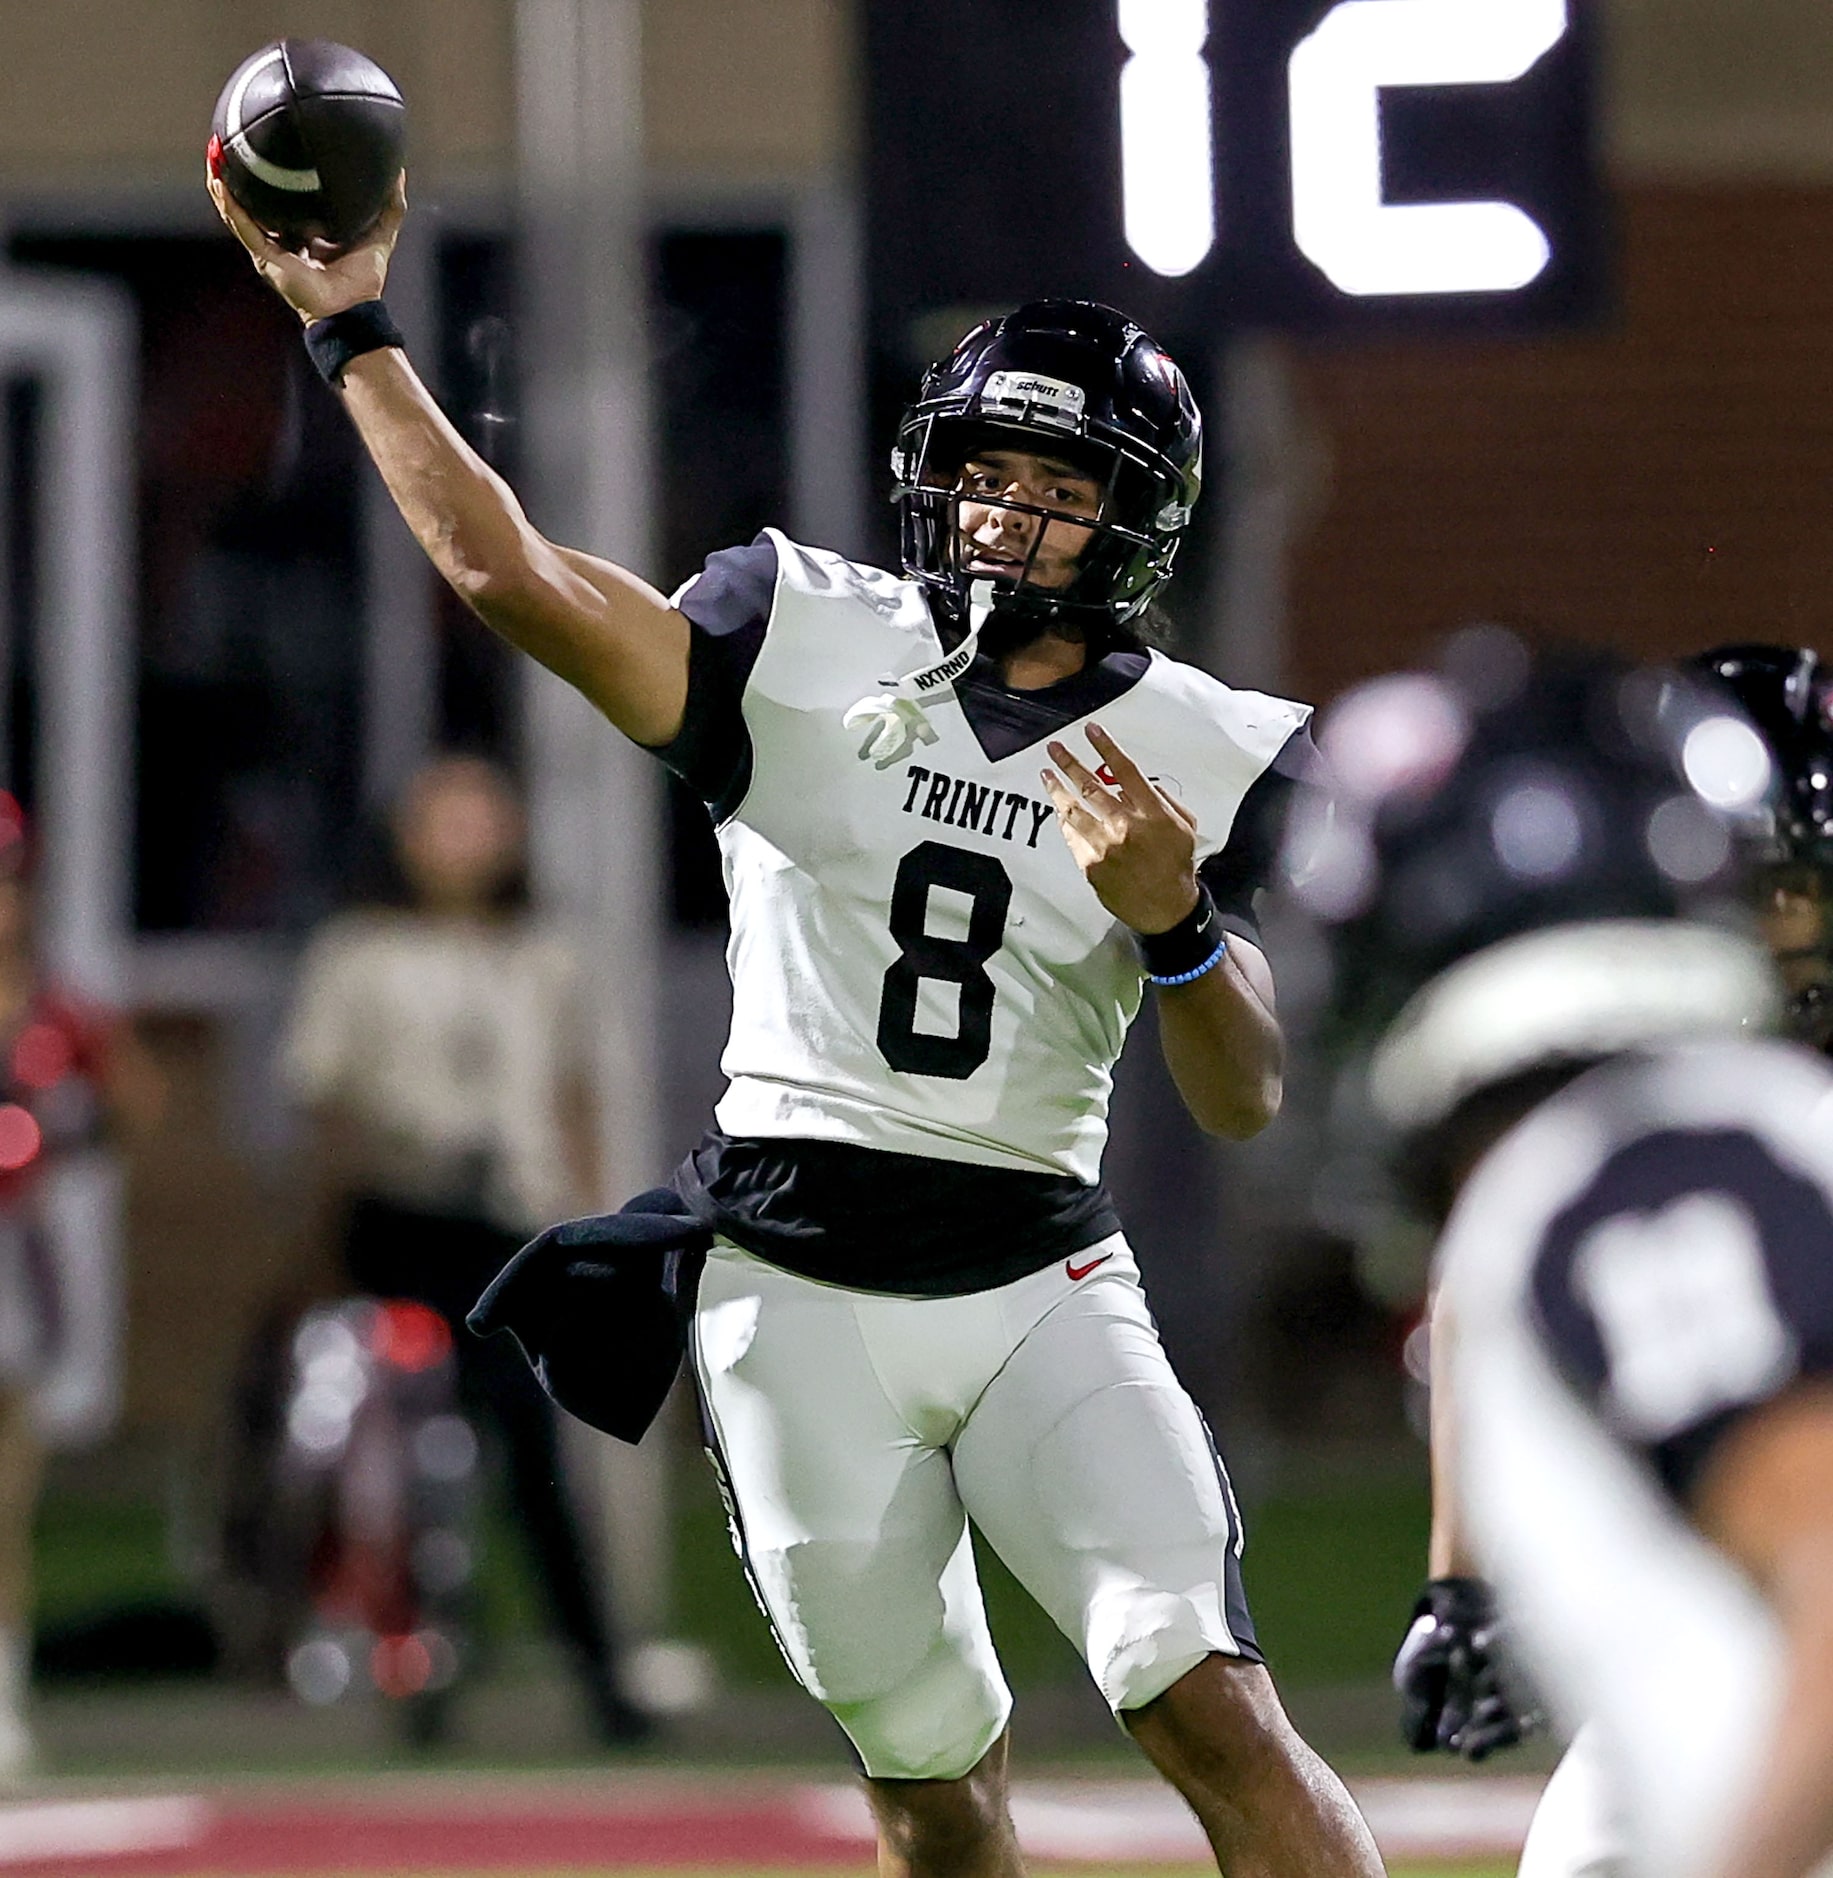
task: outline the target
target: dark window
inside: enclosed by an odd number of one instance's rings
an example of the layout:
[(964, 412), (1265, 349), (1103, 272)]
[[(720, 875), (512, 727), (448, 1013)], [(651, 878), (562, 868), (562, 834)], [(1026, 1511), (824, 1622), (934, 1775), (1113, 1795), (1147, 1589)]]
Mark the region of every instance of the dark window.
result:
[[(659, 491), (655, 580), (669, 590), (692, 576), (712, 551), (749, 542), (762, 526), (788, 520), (787, 241), (781, 230), (677, 230), (660, 230), (651, 242), (654, 430)], [(514, 483), (518, 467), (513, 248), (500, 236), (449, 236), (441, 243), (438, 279), (444, 318), (439, 370), (443, 402), (465, 436)], [(447, 594), (441, 599), (440, 726), (445, 742), (512, 755), (517, 720), (514, 660)], [(667, 806), (672, 916), (691, 926), (724, 924), (725, 898), (706, 808), (682, 785), (670, 779)]]
[[(308, 371), (293, 319), (258, 282), (237, 249), (215, 237), (26, 237), (11, 243), (14, 261), (112, 276), (133, 296), (140, 328), (136, 917), (142, 932), (302, 930), (335, 905), (361, 827), (363, 624), (360, 446), (333, 399)], [(681, 582), (711, 553), (788, 519), (786, 240), (781, 230), (661, 231), (652, 242), (659, 503), (658, 580)], [(443, 400), (464, 434), (514, 482), (517, 460), (513, 244), (502, 236), (449, 235), (440, 243), (435, 284), (442, 317), (435, 355)], [(519, 719), (517, 661), (439, 584), (436, 741), (515, 760)], [(35, 459), (32, 389), (7, 389), (6, 577), (15, 674), (3, 766), (22, 784), (29, 775), (30, 661), (20, 646), (31, 621), (30, 497)], [(677, 787), (669, 809), (675, 918), (690, 924), (722, 923), (725, 903), (705, 808)]]
[[(438, 358), (441, 401), (467, 440), (514, 485), (519, 467), (517, 416), (519, 405), (511, 318), (515, 289), (513, 244), (503, 236), (459, 235), (445, 238), (439, 247), (437, 279), (442, 318)], [(437, 577), (437, 738), (443, 747), (478, 752), (515, 767), (520, 724), (519, 656), (481, 624)]]
[(139, 319), (136, 925), (143, 931), (267, 931), (305, 928), (333, 905), (356, 818), (361, 758), (363, 601), (360, 578), (357, 442), (334, 402), (308, 371), (294, 318), (258, 283), (240, 252), (217, 237), (16, 238), (12, 259), (111, 276), (131, 294)]
[[(710, 552), (747, 543), (767, 524), (786, 527), (789, 519), (787, 321), (787, 240), (780, 231), (665, 231), (656, 238), (653, 273), (658, 354), (654, 417), (662, 495), (659, 520), (660, 579), (673, 586), (696, 573)], [(671, 778), (668, 791), (673, 916), (691, 927), (724, 924), (726, 899), (706, 808), (685, 785)]]

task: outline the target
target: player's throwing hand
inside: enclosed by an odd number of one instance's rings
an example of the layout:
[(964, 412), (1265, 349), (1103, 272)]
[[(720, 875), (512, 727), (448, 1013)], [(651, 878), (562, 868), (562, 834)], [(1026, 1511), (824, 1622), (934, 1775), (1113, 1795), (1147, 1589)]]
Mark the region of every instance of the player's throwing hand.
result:
[(396, 181), (393, 197), (373, 229), (348, 248), (324, 254), (289, 251), (266, 232), (230, 194), (218, 176), (207, 174), (207, 188), (218, 213), (249, 253), (258, 273), (307, 324), (381, 298), (392, 253), (407, 209), (405, 172)]
[(1048, 743), (1048, 752), (1062, 772), (1042, 771), (1042, 783), (1056, 809), (1069, 850), (1105, 908), (1125, 925), (1142, 934), (1164, 933), (1184, 919), (1198, 903), (1195, 819), (1185, 807), (1145, 775), (1119, 745), (1097, 725), (1089, 725), (1089, 738), (1115, 786), (1088, 770), (1060, 740)]

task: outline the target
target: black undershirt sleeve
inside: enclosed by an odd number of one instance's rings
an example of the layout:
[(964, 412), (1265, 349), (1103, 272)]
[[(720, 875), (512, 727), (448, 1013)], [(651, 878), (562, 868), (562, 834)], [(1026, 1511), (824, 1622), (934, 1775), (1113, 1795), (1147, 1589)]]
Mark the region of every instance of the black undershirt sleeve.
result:
[(1243, 797), (1224, 847), (1199, 866), (1199, 874), (1215, 903), (1224, 929), (1259, 945), (1260, 937), (1256, 907), (1259, 893), (1271, 884), (1296, 791), (1323, 788), (1323, 768), (1307, 728), (1296, 730)]
[(741, 801), (750, 781), (752, 752), (742, 707), (745, 687), (764, 640), (774, 601), (778, 568), (777, 550), (767, 535), (761, 535), (747, 547), (715, 552), (675, 602), (691, 627), (688, 699), (681, 731), (670, 743), (655, 748), (654, 754), (706, 803), (715, 821), (723, 821)]

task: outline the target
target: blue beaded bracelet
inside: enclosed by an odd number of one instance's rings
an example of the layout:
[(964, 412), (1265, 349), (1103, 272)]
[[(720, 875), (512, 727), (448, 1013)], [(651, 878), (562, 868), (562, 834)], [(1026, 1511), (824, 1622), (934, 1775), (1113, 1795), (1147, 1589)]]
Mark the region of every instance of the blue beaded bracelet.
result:
[(1147, 982), (1159, 988), (1175, 987), (1190, 983), (1204, 976), (1217, 967), (1226, 957), (1228, 949), (1226, 941), (1219, 941), (1214, 951), (1205, 962), (1193, 969), (1179, 974), (1162, 976), (1146, 973)]
[(1199, 882), (1196, 902), (1184, 918), (1166, 931), (1136, 935), (1143, 973), (1154, 985), (1171, 986), (1187, 983), (1215, 968), (1226, 951), (1217, 907), (1206, 885)]

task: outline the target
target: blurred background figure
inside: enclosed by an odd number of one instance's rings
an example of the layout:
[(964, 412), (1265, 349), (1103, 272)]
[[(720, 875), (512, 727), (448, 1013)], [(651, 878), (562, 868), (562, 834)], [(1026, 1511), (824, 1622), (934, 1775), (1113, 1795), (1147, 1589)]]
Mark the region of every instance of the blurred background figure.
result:
[(123, 1312), (118, 1262), (120, 1172), (108, 1142), (111, 1126), (150, 1127), (163, 1105), (163, 1081), (126, 1024), (111, 1012), (73, 997), (44, 976), (35, 947), (28, 827), (15, 798), (0, 791), (0, 1780), (17, 1778), (31, 1767), (32, 1742), (24, 1711), (30, 1664), (33, 1523), (46, 1447), (91, 1443), (109, 1431), (118, 1410)]
[(346, 1281), (376, 1299), (413, 1300), (439, 1313), (453, 1334), (460, 1401), (477, 1426), (498, 1440), (516, 1517), (557, 1629), (569, 1646), (597, 1735), (609, 1745), (642, 1739), (649, 1724), (623, 1694), (605, 1591), (567, 1491), (554, 1410), (513, 1347), (471, 1337), (462, 1320), (492, 1276), (539, 1226), (589, 1209), (597, 1191), (588, 1015), (581, 1005), (574, 953), (529, 917), (522, 809), (505, 775), (482, 759), (450, 755), (427, 764), (411, 779), (395, 811), (392, 852), (366, 903), (327, 922), (308, 944), (283, 1060), (286, 1082), (313, 1115), (320, 1221), (339, 1246)]

